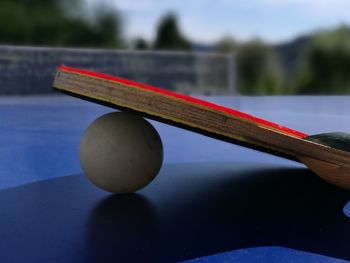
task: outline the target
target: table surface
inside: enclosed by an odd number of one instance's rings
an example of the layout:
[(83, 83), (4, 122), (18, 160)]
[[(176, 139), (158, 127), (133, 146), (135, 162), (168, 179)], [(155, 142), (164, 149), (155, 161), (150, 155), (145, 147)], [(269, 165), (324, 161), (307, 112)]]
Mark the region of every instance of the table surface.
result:
[[(65, 96), (49, 96), (45, 97), (0, 97), (0, 198), (2, 206), (0, 213), (0, 262), (101, 262), (105, 261), (156, 262), (192, 261), (197, 262), (229, 261), (248, 262), (343, 262), (350, 259), (350, 205), (346, 205), (350, 198), (350, 193), (327, 184), (298, 163), (261, 153), (156, 122), (152, 122), (162, 137), (165, 153), (164, 165), (156, 179), (147, 187), (134, 194), (126, 195), (112, 195), (94, 187), (82, 174), (78, 158), (79, 141), (83, 131), (96, 117), (113, 110), (108, 108)], [(310, 134), (334, 131), (350, 131), (350, 97), (311, 97), (209, 97), (205, 99), (254, 114)]]

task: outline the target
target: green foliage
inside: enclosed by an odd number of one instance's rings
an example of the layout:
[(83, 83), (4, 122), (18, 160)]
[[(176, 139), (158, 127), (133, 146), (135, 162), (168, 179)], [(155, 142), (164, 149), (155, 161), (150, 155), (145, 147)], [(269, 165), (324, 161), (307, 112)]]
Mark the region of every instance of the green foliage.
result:
[(120, 19), (118, 13), (109, 9), (100, 10), (91, 18), (87, 18), (79, 15), (79, 9), (82, 8), (79, 0), (71, 1), (66, 0), (62, 1), (56, 0), (19, 0), (15, 1), (5, 0), (0, 1), (0, 43), (5, 44), (34, 45), (69, 46), (117, 47), (121, 45)]
[(238, 87), (241, 94), (248, 95), (267, 95), (280, 94), (284, 93), (283, 86), (283, 76), (281, 71), (281, 67), (277, 58), (272, 49), (268, 46), (259, 41), (256, 40), (242, 45), (238, 48), (237, 59), (237, 67)]
[(101, 46), (113, 48), (114, 47), (123, 47), (122, 32), (121, 26), (122, 24), (121, 18), (116, 11), (117, 10), (112, 9), (107, 5), (101, 5), (99, 9), (97, 7), (94, 22), (94, 26), (92, 31), (96, 34), (101, 43)]
[(238, 48), (239, 44), (232, 38), (228, 36), (227, 36), (218, 41), (215, 45), (215, 50), (218, 52), (226, 53), (230, 53), (235, 52)]
[(316, 34), (313, 38), (309, 48), (305, 54), (300, 66), (298, 73), (297, 92), (303, 94), (350, 94), (350, 30), (346, 27), (342, 27), (333, 31), (327, 31)]
[(135, 38), (133, 45), (134, 49), (139, 50), (145, 50), (149, 49), (149, 46), (145, 39), (141, 38), (137, 38), (136, 40)]
[(189, 41), (184, 37), (180, 31), (178, 26), (177, 17), (173, 14), (167, 14), (160, 22), (157, 30), (157, 34), (154, 46), (155, 49), (164, 50), (187, 50), (187, 51), (191, 50), (191, 45)]
[(282, 68), (277, 56), (272, 48), (258, 40), (254, 40), (244, 44), (240, 44), (230, 37), (225, 37), (215, 44), (215, 51), (226, 53), (232, 53), (236, 54), (238, 89), (241, 94), (248, 95), (272, 95), (285, 93), (285, 90), (282, 89), (284, 81), (284, 77), (282, 74)]

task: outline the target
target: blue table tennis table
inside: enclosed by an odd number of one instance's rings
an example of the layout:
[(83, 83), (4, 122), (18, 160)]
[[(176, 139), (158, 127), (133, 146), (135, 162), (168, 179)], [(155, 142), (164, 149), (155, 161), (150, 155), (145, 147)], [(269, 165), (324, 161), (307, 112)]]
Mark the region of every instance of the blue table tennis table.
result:
[[(62, 95), (48, 96), (0, 97), (0, 262), (176, 262), (180, 261), (197, 262), (347, 262), (350, 257), (350, 193), (326, 183), (300, 164), (210, 138), (157, 122), (151, 121), (162, 137), (165, 154), (164, 164), (157, 178), (147, 187), (133, 194), (125, 195), (112, 195), (93, 186), (82, 174), (78, 157), (79, 140), (85, 128), (97, 117), (114, 109)], [(208, 100), (262, 117), (310, 134), (335, 131), (350, 131), (350, 96), (260, 97), (238, 97), (203, 97)]]

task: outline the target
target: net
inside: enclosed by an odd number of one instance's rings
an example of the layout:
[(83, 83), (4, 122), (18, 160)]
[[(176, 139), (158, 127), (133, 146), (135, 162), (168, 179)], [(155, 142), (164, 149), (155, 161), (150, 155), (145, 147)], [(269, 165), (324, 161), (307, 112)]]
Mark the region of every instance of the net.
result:
[(53, 92), (52, 84), (56, 67), (61, 64), (110, 74), (159, 87), (187, 94), (212, 95), (226, 95), (235, 93), (235, 62), (233, 54), (200, 53), (192, 52), (136, 51), (92, 49), (48, 48), (0, 46), (0, 94), (48, 94)]

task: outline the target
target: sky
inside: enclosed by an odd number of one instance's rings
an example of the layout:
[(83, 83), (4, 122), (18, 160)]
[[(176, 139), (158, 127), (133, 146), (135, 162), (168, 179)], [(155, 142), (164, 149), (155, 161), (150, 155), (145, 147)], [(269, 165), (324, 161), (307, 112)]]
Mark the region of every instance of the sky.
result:
[[(154, 40), (156, 28), (161, 17), (170, 12), (174, 12), (178, 15), (180, 28), (186, 37), (193, 42), (208, 44), (214, 43), (226, 36), (230, 36), (240, 41), (246, 41), (253, 38), (259, 38), (270, 43), (279, 43), (288, 41), (302, 34), (306, 34), (316, 30), (332, 28), (344, 24), (350, 24), (350, 0), (229, 0), (110, 0), (102, 0), (117, 7), (124, 18), (124, 32), (127, 38), (142, 37), (149, 41)], [(85, 0), (90, 4), (101, 2), (98, 0)]]

